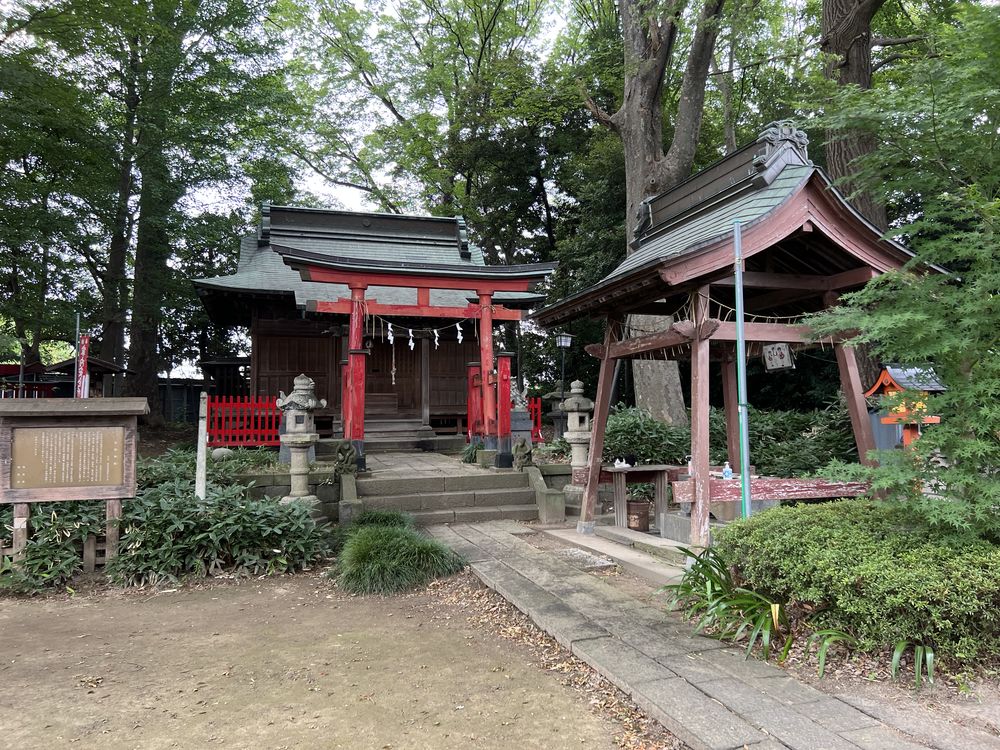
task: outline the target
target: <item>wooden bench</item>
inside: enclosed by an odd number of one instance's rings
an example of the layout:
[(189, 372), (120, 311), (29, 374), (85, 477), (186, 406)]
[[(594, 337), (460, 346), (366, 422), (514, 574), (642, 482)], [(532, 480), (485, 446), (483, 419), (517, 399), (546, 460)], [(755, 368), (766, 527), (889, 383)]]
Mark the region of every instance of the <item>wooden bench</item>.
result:
[(615, 526), (627, 527), (627, 484), (651, 482), (654, 484), (654, 508), (655, 518), (659, 518), (661, 512), (665, 511), (668, 503), (667, 490), (669, 484), (679, 479), (682, 474), (686, 475), (687, 467), (661, 464), (650, 464), (618, 468), (611, 466), (602, 467), (602, 474), (610, 477), (613, 489)]
[[(857, 497), (865, 494), (870, 490), (867, 482), (833, 482), (821, 479), (796, 479), (772, 477), (752, 477), (750, 481), (750, 492), (752, 500), (776, 501), (810, 499), (833, 499), (843, 497)], [(731, 479), (711, 478), (709, 482), (709, 496), (711, 502), (741, 502), (740, 479), (738, 475)], [(673, 501), (679, 503), (691, 503), (694, 495), (693, 482), (689, 479), (678, 479), (670, 481)]]

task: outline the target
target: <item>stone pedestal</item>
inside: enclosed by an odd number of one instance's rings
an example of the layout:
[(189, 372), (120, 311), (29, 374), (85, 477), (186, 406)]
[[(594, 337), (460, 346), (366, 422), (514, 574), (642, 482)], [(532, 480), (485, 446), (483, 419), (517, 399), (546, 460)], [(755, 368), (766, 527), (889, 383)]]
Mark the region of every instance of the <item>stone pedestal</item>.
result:
[(564, 435), (571, 448), (571, 465), (572, 471), (571, 482), (564, 490), (567, 494), (567, 504), (579, 504), (587, 481), (591, 435), (590, 415), (594, 407), (593, 401), (583, 395), (583, 383), (577, 379), (571, 385), (570, 395), (561, 405), (567, 421), (567, 429)]

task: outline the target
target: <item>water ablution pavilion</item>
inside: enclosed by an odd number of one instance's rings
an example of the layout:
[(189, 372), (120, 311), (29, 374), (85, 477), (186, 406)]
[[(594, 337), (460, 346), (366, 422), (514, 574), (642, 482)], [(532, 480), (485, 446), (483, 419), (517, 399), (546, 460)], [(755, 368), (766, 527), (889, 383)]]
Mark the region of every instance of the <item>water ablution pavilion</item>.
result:
[[(825, 173), (808, 159), (806, 135), (787, 123), (773, 123), (757, 139), (668, 191), (644, 201), (630, 255), (601, 282), (539, 310), (532, 318), (551, 330), (584, 316), (606, 321), (604, 342), (586, 347), (601, 362), (592, 425), (591, 447), (579, 527), (586, 532), (593, 523), (602, 473), (601, 458), (616, 361), (637, 358), (687, 359), (690, 364), (691, 463), (689, 467), (663, 467), (675, 502), (691, 502), (689, 543), (707, 545), (711, 504), (740, 501), (740, 479), (720, 479), (709, 458), (709, 385), (711, 360), (721, 361), (727, 435), (727, 450), (734, 472), (741, 473), (738, 420), (735, 248), (738, 221), (743, 262), (744, 334), (748, 356), (761, 356), (764, 345), (787, 344), (790, 349), (829, 345), (835, 352), (859, 455), (863, 461), (875, 445), (855, 352), (837, 339), (813, 341), (800, 317), (836, 304), (839, 294), (860, 287), (880, 273), (901, 267), (913, 257), (905, 247), (887, 238), (851, 206)], [(864, 492), (864, 485), (809, 479), (753, 477), (749, 486), (754, 502), (850, 496)], [(664, 315), (662, 330), (637, 330), (629, 325), (630, 315)]]

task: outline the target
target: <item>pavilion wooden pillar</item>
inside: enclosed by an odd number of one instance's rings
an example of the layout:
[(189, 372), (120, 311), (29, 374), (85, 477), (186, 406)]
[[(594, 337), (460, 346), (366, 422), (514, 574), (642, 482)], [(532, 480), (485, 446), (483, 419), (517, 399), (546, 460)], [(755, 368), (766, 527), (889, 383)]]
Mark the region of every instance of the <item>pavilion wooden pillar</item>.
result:
[(491, 292), (479, 292), (480, 322), (479, 336), (480, 348), (480, 358), (482, 389), (482, 400), (483, 434), (486, 448), (495, 450), (497, 446), (497, 419), (493, 372), (494, 368), (492, 296)]
[(710, 341), (702, 334), (702, 324), (708, 319), (708, 306), (709, 286), (703, 286), (692, 292), (691, 303), (695, 327), (694, 336), (691, 342), (691, 455), (692, 477), (691, 537), (690, 542), (693, 547), (707, 547), (709, 543), (710, 484), (710, 460), (709, 427), (710, 408), (709, 393)]
[(511, 426), (511, 361), (515, 354), (500, 351), (497, 355), (497, 430), (498, 440), (495, 464), (496, 468), (511, 468), (513, 464)]
[(724, 400), (724, 410), (727, 440), (727, 453), (729, 461), (734, 473), (738, 474), (742, 472), (740, 454), (739, 422), (737, 372), (735, 358), (727, 356), (722, 363), (722, 380)]
[(345, 429), (345, 436), (348, 436), (357, 452), (357, 465), (359, 471), (364, 471), (366, 467), (364, 447), (366, 364), (368, 352), (363, 346), (363, 332), (365, 309), (365, 293), (367, 285), (350, 283), (352, 302), (349, 327), (348, 399), (350, 404), (347, 416), (349, 429)]
[[(842, 390), (846, 400), (860, 462), (866, 465), (874, 465), (876, 462), (868, 457), (869, 452), (876, 450), (874, 435), (865, 399), (865, 389), (860, 379), (860, 373), (854, 349), (839, 342), (834, 344)], [(831, 291), (823, 295), (824, 304), (829, 307), (839, 304), (839, 294)]]
[(580, 517), (577, 527), (578, 534), (593, 534), (602, 462), (603, 445), (610, 405), (615, 360), (610, 357), (610, 349), (615, 340), (615, 331), (620, 319), (609, 317), (607, 320), (594, 409), (591, 424), (591, 439), (585, 488), (581, 502)]
[(874, 435), (864, 396), (865, 390), (861, 382), (857, 361), (854, 349), (841, 343), (836, 343), (834, 347), (838, 365), (842, 389), (846, 399), (860, 461), (868, 466), (877, 463), (868, 457), (869, 452), (875, 450)]

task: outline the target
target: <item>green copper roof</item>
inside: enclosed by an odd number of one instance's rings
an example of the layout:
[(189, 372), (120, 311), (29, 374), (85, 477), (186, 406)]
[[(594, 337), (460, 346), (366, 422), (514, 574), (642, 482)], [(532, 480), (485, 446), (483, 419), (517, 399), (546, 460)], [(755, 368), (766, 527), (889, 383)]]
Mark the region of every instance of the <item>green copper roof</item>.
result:
[(769, 213), (786, 201), (816, 168), (812, 166), (800, 165), (789, 165), (784, 168), (771, 184), (757, 190), (746, 192), (733, 199), (670, 224), (643, 240), (639, 249), (623, 261), (605, 280), (611, 280), (648, 264), (677, 257), (732, 233), (734, 222), (739, 219), (746, 226)]

